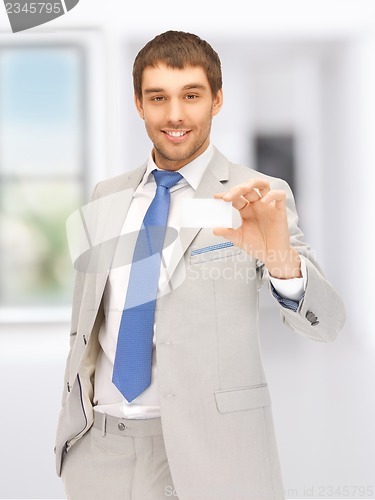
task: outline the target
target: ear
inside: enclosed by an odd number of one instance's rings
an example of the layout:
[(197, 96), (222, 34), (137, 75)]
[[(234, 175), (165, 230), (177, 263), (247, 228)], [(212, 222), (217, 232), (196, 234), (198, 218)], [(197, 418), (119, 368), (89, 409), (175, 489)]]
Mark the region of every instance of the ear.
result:
[(215, 116), (221, 109), (223, 105), (223, 92), (222, 88), (220, 89), (219, 89), (216, 95), (213, 100), (212, 111), (212, 116)]
[(134, 95), (134, 100), (137, 111), (139, 115), (143, 120), (144, 118), (144, 113), (142, 101), (137, 95)]

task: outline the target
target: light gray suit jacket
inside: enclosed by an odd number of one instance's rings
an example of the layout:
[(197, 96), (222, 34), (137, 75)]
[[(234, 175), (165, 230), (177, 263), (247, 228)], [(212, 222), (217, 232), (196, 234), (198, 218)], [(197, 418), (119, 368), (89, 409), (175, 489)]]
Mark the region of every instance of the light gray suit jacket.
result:
[[(172, 273), (184, 267), (185, 277), (171, 292), (158, 299), (156, 312), (157, 338), (156, 349), (160, 396), (160, 409), (166, 450), (174, 485), (180, 500), (279, 500), (284, 498), (283, 488), (272, 416), (270, 395), (262, 363), (258, 334), (258, 290), (269, 278), (261, 262), (252, 258), (235, 246), (214, 246), (227, 240), (213, 235), (211, 229), (183, 229), (179, 233), (182, 250), (172, 266)], [(96, 358), (99, 350), (98, 333), (103, 317), (102, 297), (116, 245), (115, 232), (119, 235), (131, 198), (123, 193), (134, 192), (146, 171), (144, 166), (131, 172), (99, 183), (93, 197), (98, 203), (92, 214), (92, 241), (114, 241), (105, 251), (93, 252), (85, 269), (78, 269), (73, 304), (70, 353), (67, 362), (62, 407), (57, 431), (56, 452), (58, 475), (65, 454), (90, 427), (93, 421), (93, 383)], [(213, 194), (255, 177), (268, 178), (272, 188), (287, 191), (287, 207), (291, 241), (306, 263), (308, 286), (296, 312), (279, 305), (283, 322), (297, 332), (314, 340), (328, 342), (336, 338), (345, 321), (345, 312), (342, 302), (315, 262), (299, 228), (292, 194), (288, 185), (282, 180), (269, 177), (243, 166), (231, 164), (216, 148), (213, 157), (195, 194), (196, 198), (212, 198)], [(113, 202), (101, 203), (112, 196)], [(121, 199), (121, 210), (117, 205)]]

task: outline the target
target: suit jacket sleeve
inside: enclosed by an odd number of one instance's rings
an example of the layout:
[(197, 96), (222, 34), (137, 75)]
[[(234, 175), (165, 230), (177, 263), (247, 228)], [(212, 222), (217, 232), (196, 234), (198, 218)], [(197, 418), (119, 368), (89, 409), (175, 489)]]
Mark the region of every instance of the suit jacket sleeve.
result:
[[(298, 333), (317, 341), (328, 342), (335, 340), (344, 325), (346, 316), (343, 302), (332, 285), (327, 279), (313, 255), (311, 248), (304, 241), (304, 234), (298, 226), (298, 217), (292, 192), (288, 184), (284, 180), (275, 179), (272, 189), (283, 189), (287, 194), (287, 211), (291, 242), (291, 245), (297, 249), (301, 258), (305, 261), (307, 274), (305, 294), (300, 301), (296, 311), (288, 309), (279, 304), (282, 321), (289, 327)], [(270, 279), (267, 270), (264, 265), (263, 278), (271, 289)]]

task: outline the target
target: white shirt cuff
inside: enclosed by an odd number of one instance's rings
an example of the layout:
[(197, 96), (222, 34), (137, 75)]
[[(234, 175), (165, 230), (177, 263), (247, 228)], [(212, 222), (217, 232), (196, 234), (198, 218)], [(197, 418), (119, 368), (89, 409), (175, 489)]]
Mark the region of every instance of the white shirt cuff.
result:
[(295, 301), (299, 301), (302, 297), (305, 291), (306, 285), (306, 265), (303, 258), (301, 260), (301, 272), (302, 276), (301, 278), (281, 279), (276, 278), (269, 276), (270, 280), (276, 291), (281, 297), (287, 299)]

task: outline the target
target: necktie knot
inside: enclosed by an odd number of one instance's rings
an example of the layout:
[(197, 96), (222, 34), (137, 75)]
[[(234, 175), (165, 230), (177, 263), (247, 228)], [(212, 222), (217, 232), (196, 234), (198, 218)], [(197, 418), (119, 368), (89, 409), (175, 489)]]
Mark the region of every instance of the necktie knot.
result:
[(180, 173), (172, 171), (168, 171), (156, 170), (156, 169), (152, 171), (153, 176), (154, 174), (155, 181), (158, 187), (161, 186), (165, 187), (165, 188), (169, 189), (175, 185), (181, 180), (183, 176)]

